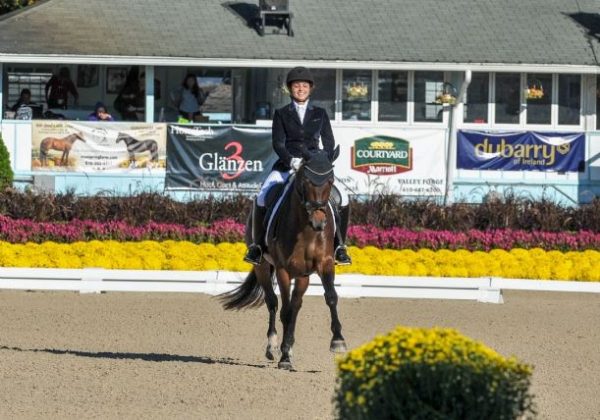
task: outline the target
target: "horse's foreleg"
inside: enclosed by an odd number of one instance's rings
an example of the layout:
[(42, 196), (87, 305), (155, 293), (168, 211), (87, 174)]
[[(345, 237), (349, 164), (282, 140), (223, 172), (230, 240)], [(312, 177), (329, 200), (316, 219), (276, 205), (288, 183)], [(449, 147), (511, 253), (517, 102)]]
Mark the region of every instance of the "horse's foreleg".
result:
[(61, 159), (61, 166), (66, 166), (68, 157), (68, 149), (65, 149), (63, 152)]
[(291, 313), (290, 291), (291, 287), (291, 279), (288, 272), (283, 269), (277, 269), (276, 274), (278, 284), (281, 298), (281, 305), (280, 318), (283, 328), (283, 338), (281, 348), (282, 355), (278, 366), (281, 368), (291, 369), (290, 351), (291, 347), (287, 339), (288, 335), (289, 321)]
[(286, 320), (287, 324), (284, 328), (284, 335), (282, 343), (282, 357), (279, 363), (279, 368), (291, 369), (292, 367), (290, 357), (292, 353), (292, 348), (295, 342), (295, 328), (298, 314), (302, 305), (303, 296), (308, 288), (309, 282), (308, 276), (307, 276), (297, 278), (295, 284), (288, 310), (286, 316)]
[(325, 300), (330, 310), (331, 318), (331, 330), (333, 334), (330, 346), (330, 351), (338, 353), (345, 352), (348, 350), (342, 333), (342, 327), (339, 319), (337, 310), (338, 296), (334, 286), (334, 272), (332, 267), (331, 271), (328, 270), (320, 276), (321, 278), (325, 293)]
[(257, 275), (261, 280), (261, 284), (265, 293), (265, 300), (269, 313), (269, 322), (267, 334), (268, 342), (266, 350), (266, 357), (270, 360), (274, 360), (277, 353), (279, 353), (279, 346), (276, 325), (276, 318), (278, 307), (278, 300), (273, 288), (271, 274), (270, 266), (267, 262), (263, 262), (261, 265), (255, 268)]

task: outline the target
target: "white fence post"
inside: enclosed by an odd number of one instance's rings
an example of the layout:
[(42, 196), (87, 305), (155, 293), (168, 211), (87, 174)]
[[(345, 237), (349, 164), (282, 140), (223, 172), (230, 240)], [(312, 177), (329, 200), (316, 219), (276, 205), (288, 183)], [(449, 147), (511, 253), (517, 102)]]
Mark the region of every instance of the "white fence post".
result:
[(80, 290), (79, 290), (81, 294), (90, 293), (102, 293), (102, 283), (104, 275), (106, 270), (99, 268), (86, 268), (82, 270), (81, 285)]

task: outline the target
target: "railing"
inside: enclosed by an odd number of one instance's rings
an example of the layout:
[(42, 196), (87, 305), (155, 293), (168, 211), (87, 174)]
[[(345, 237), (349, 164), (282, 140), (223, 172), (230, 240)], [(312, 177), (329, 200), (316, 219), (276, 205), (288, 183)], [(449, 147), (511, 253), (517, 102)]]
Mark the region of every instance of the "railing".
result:
[[(76, 291), (82, 293), (121, 292), (171, 292), (202, 293), (214, 295), (232, 290), (243, 281), (248, 273), (221, 271), (204, 271), (200, 272), (186, 271), (118, 270), (94, 269), (54, 269), (2, 268), (0, 275), (0, 289), (29, 290), (49, 290)], [(490, 303), (503, 303), (502, 290), (519, 290), (600, 293), (600, 283), (569, 281), (547, 281), (516, 279), (486, 278), (451, 278), (372, 276), (345, 274), (336, 276), (335, 283), (339, 296), (349, 298), (369, 297), (392, 298), (417, 298), (471, 300)], [(323, 295), (323, 289), (317, 276), (311, 276), (307, 295)]]

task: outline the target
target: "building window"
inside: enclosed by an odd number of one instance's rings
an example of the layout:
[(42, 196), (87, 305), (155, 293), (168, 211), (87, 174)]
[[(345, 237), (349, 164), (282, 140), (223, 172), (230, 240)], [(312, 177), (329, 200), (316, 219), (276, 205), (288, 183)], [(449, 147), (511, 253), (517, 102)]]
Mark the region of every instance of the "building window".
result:
[(336, 71), (328, 69), (316, 69), (311, 71), (312, 74), (315, 81), (314, 89), (311, 95), (311, 102), (320, 107), (325, 109), (331, 119), (335, 118), (335, 108), (336, 86)]
[(466, 100), (464, 107), (464, 122), (482, 124), (488, 122), (489, 81), (489, 73), (473, 73), (471, 82), (468, 88)]
[(558, 123), (560, 125), (580, 125), (581, 91), (581, 75), (558, 74), (558, 104), (559, 108)]
[(551, 124), (552, 120), (551, 103), (552, 105), (552, 74), (527, 74), (527, 90), (531, 91), (532, 88), (539, 89), (544, 93), (539, 97), (526, 97), (527, 109), (527, 124)]
[(441, 122), (443, 119), (443, 107), (435, 103), (437, 95), (442, 91), (444, 79), (443, 72), (427, 71), (415, 71), (414, 104), (414, 122)]
[(398, 121), (403, 122), (407, 121), (408, 79), (408, 73), (401, 71), (380, 71), (378, 79), (378, 102), (379, 106), (378, 113), (378, 121)]
[(372, 76), (372, 72), (367, 70), (343, 70), (342, 97), (342, 116), (343, 120), (371, 121)]
[(7, 101), (10, 106), (14, 105), (20, 97), (20, 94), (23, 89), (29, 89), (31, 92), (31, 101), (38, 104), (45, 103), (45, 85), (52, 76), (52, 72), (31, 72), (20, 71), (16, 72), (7, 72), (8, 84), (8, 93)]
[(519, 124), (520, 102), (520, 73), (497, 73), (495, 79), (495, 122), (501, 124)]

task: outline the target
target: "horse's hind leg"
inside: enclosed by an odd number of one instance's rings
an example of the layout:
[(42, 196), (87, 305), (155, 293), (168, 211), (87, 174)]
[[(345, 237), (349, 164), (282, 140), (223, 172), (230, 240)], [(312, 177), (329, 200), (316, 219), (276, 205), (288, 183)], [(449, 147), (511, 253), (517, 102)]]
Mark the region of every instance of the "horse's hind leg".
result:
[(263, 263), (255, 269), (259, 278), (265, 294), (265, 300), (269, 313), (269, 322), (267, 334), (268, 342), (266, 350), (266, 357), (270, 360), (275, 360), (276, 355), (279, 353), (279, 346), (276, 325), (276, 318), (278, 307), (278, 300), (273, 288), (272, 281), (271, 267), (265, 260)]
[(282, 355), (278, 367), (285, 369), (292, 369), (291, 356), (295, 339), (294, 335), (297, 316), (301, 308), (303, 296), (307, 289), (309, 284), (309, 277), (300, 277), (296, 279), (294, 288), (290, 301), (289, 296), (291, 279), (286, 271), (284, 276), (287, 276), (287, 283), (286, 300), (284, 300), (284, 292), (281, 286), (283, 282), (279, 280), (279, 274), (278, 279), (280, 286), (282, 301), (282, 311), (281, 318), (284, 329), (284, 335), (281, 347)]
[(322, 282), (325, 292), (325, 300), (330, 310), (331, 318), (331, 330), (333, 334), (330, 346), (330, 352), (341, 353), (348, 351), (342, 332), (342, 327), (338, 315), (337, 310), (338, 296), (334, 286), (334, 277), (333, 270), (326, 272), (321, 275)]

